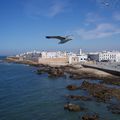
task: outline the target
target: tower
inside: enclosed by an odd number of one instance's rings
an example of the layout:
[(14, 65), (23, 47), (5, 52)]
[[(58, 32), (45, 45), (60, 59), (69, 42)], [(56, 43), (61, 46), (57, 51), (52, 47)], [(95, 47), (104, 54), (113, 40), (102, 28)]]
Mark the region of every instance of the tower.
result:
[(82, 51), (81, 48), (79, 52), (80, 54), (81, 55), (82, 55)]

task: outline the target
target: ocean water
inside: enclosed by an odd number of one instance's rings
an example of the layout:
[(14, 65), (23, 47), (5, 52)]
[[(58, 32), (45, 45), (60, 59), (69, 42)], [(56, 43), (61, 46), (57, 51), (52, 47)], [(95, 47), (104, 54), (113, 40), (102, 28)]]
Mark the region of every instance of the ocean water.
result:
[(81, 120), (81, 116), (86, 113), (94, 113), (96, 112), (100, 114), (101, 120), (105, 120), (103, 118), (106, 120), (120, 120), (120, 115), (115, 115), (108, 111), (106, 107), (106, 104), (102, 103), (98, 103), (93, 101), (85, 102), (87, 101), (69, 101), (75, 103), (76, 103), (83, 107), (87, 108), (88, 109), (84, 112), (70, 112), (66, 110), (64, 110), (64, 106), (68, 101), (65, 97), (65, 95), (71, 94), (82, 95), (86, 95), (87, 93), (88, 92), (82, 90), (72, 91), (67, 90), (66, 87), (67, 85), (72, 84), (78, 85), (81, 84), (81, 80), (74, 80), (67, 78), (62, 78), (64, 77), (58, 78), (50, 78), (46, 75), (48, 74), (38, 75), (36, 74), (36, 70), (37, 68), (19, 64), (1, 62), (0, 65), (0, 120)]

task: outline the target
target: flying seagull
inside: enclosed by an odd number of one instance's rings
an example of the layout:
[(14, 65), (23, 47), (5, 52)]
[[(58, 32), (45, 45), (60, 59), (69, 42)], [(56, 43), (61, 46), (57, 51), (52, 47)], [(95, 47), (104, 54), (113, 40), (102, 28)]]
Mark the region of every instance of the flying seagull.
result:
[(109, 6), (110, 5), (108, 1), (104, 0), (102, 0), (101, 3), (105, 6)]
[(59, 44), (63, 44), (73, 39), (69, 37), (71, 36), (64, 36), (66, 37), (60, 36), (46, 36), (46, 38), (51, 39), (56, 39), (60, 40)]

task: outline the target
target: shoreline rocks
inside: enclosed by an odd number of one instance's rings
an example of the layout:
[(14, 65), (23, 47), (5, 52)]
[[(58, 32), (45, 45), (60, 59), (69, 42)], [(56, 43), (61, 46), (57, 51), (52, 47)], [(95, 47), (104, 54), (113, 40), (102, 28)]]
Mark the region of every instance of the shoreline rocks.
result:
[[(91, 96), (95, 98), (96, 98), (97, 101), (101, 102), (105, 102), (109, 101), (114, 97), (118, 100), (120, 100), (120, 89), (115, 88), (111, 88), (106, 86), (102, 84), (90, 83), (86, 81), (83, 81), (81, 85), (81, 86), (72, 85), (68, 85), (66, 88), (69, 90), (75, 90), (82, 89), (88, 91), (88, 92), (90, 95)], [(82, 96), (68, 95), (70, 96), (66, 96), (69, 98), (76, 99), (83, 99), (85, 100), (90, 99)]]
[(81, 89), (87, 90), (90, 94), (91, 95), (96, 98), (97, 98), (98, 101), (107, 102), (105, 101), (109, 101), (113, 98), (111, 97), (114, 97), (119, 100), (120, 100), (120, 89), (106, 87), (105, 85), (100, 84), (90, 83), (86, 81), (84, 81), (81, 86)]
[(47, 66), (48, 65), (40, 67), (37, 71), (37, 74), (41, 74), (40, 75), (44, 73), (48, 73), (49, 77), (60, 77), (65, 76), (65, 73), (63, 69), (59, 67), (55, 67)]
[(69, 103), (64, 105), (64, 109), (68, 109), (67, 110), (76, 112), (85, 110), (85, 109), (76, 104)]
[(99, 120), (99, 115), (98, 114), (88, 115), (87, 114), (82, 116), (82, 120)]
[(68, 85), (66, 88), (69, 90), (76, 90), (81, 88), (75, 85)]
[(102, 80), (101, 84), (102, 83), (114, 85), (116, 85), (120, 86), (120, 77), (118, 76), (113, 75), (104, 71), (100, 70), (94, 68), (84, 67), (84, 65), (63, 65), (53, 66), (45, 64), (39, 64), (36, 62), (35, 62), (28, 60), (24, 61), (20, 61), (17, 57), (7, 57), (4, 61), (8, 62), (12, 62), (20, 64), (29, 64), (27, 65), (38, 67), (40, 70), (37, 71), (37, 74), (40, 74), (49, 73), (49, 76), (52, 77), (58, 77), (65, 76), (65, 73), (68, 73), (70, 78), (75, 79), (75, 80), (78, 79), (78, 80), (83, 79), (97, 79)]
[(87, 96), (74, 95), (65, 95), (66, 98), (70, 99), (77, 100), (90, 101), (91, 99), (91, 97)]
[(107, 106), (108, 110), (112, 112), (114, 114), (120, 114), (120, 104), (109, 104), (111, 105)]

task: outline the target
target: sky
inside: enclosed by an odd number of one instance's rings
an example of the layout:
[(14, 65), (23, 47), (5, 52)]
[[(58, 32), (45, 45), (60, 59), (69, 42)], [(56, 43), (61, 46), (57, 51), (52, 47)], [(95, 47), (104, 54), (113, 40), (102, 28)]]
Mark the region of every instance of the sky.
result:
[[(53, 51), (57, 50), (72, 51), (79, 50), (80, 48), (86, 51), (91, 51), (114, 50), (120, 50), (120, 0), (0, 0), (0, 55), (8, 55), (17, 54), (23, 52), (35, 50), (44, 50)], [(57, 43), (60, 41), (53, 39), (47, 39), (44, 37), (48, 35), (59, 35), (63, 36), (70, 35), (72, 36), (73, 40), (61, 45)]]

